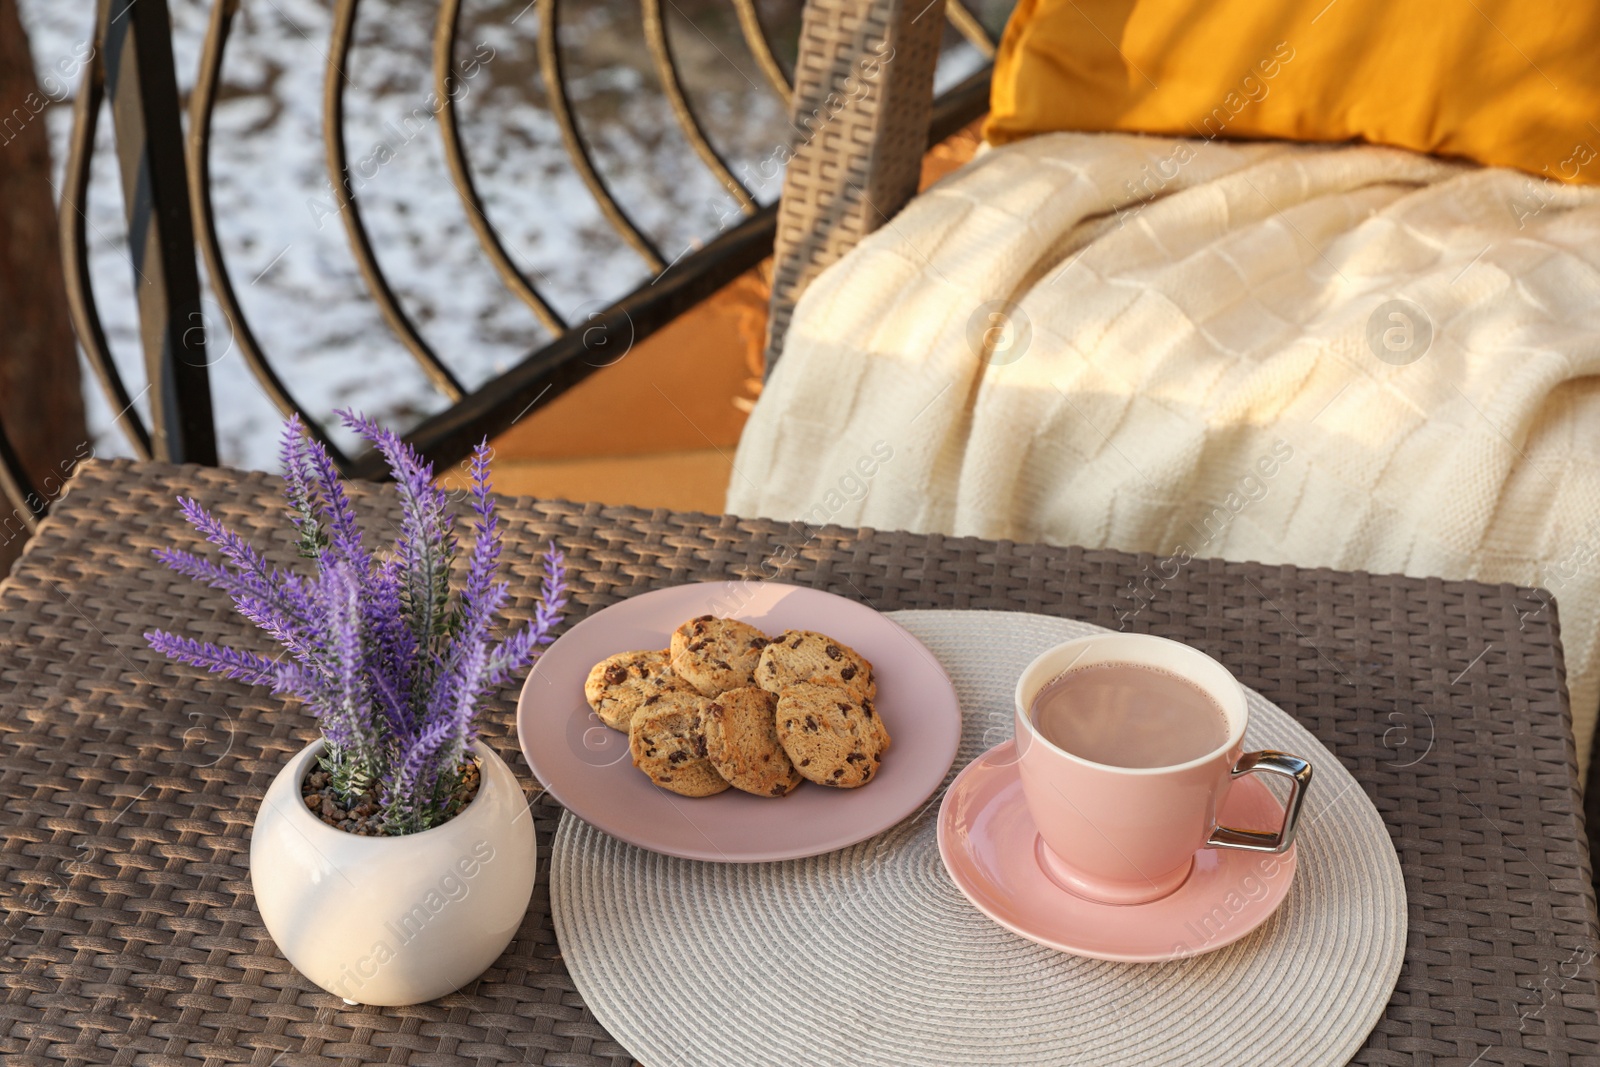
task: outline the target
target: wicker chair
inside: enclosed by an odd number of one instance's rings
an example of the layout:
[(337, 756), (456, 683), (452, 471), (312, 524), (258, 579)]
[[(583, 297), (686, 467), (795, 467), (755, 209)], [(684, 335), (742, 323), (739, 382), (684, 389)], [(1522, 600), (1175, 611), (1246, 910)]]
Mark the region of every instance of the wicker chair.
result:
[[(799, 144), (786, 176), (779, 213), (766, 361), (768, 374), (780, 355), (797, 300), (810, 282), (870, 232), (886, 223), (915, 193), (919, 163), (931, 137), (935, 143), (953, 131), (944, 114), (931, 114), (928, 104), (937, 49), (936, 19), (924, 16), (918, 1), (874, 0), (864, 18), (851, 0), (808, 0), (805, 16), (801, 62), (793, 112), (797, 123), (830, 104), (829, 94), (846, 101), (829, 127)], [(1600, 855), (1600, 742), (1584, 787), (1590, 849)], [(895, 51), (885, 77), (852, 95), (859, 66), (885, 40)]]

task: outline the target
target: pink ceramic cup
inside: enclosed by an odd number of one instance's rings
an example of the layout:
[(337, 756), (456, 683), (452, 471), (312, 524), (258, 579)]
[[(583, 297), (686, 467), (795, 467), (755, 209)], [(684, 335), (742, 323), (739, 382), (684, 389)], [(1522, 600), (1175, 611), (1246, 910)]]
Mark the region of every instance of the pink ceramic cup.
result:
[[(1283, 853), (1292, 845), (1300, 809), (1313, 771), (1300, 757), (1269, 751), (1243, 753), (1242, 742), (1248, 717), (1244, 690), (1224, 666), (1190, 646), (1155, 636), (1113, 633), (1070, 640), (1039, 655), (1022, 674), (1017, 685), (1015, 715), (1019, 771), (1029, 809), (1040, 831), (1035, 853), (1046, 873), (1064, 888), (1088, 899), (1115, 904), (1136, 904), (1158, 899), (1176, 890), (1188, 878), (1196, 852), (1207, 847)], [(1223, 708), (1229, 725), (1225, 742), (1213, 751), (1182, 764), (1153, 768), (1127, 768), (1092, 762), (1067, 752), (1038, 733), (1029, 710), (1041, 687), (1069, 669), (1109, 662), (1144, 665), (1179, 675), (1209, 693)], [(1231, 828), (1217, 826), (1216, 815), (1234, 778), (1256, 771), (1288, 777), (1290, 790), (1282, 828)]]

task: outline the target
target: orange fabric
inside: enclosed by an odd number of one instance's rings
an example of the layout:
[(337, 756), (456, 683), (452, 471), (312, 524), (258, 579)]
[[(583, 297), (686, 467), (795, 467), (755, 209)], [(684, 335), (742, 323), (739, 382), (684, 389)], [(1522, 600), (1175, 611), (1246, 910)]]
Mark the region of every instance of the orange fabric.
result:
[(1521, 0), (1314, 0), (1304, 4), (1255, 0), (1021, 0), (1006, 29), (996, 61), (986, 138), (996, 145), (1041, 132), (1114, 130), (1200, 137), (1279, 138), (1306, 141), (1360, 140), (1521, 169), (1564, 181), (1600, 184), (1600, 64), (1593, 53), (1600, 42), (1600, 1)]

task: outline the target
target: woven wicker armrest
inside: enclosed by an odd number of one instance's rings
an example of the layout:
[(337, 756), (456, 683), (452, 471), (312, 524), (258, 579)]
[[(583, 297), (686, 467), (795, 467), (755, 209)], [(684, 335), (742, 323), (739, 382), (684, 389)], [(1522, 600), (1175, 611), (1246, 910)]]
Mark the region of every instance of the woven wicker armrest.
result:
[(787, 166), (775, 237), (774, 274), (766, 351), (767, 372), (775, 365), (798, 298), (810, 281), (888, 219), (916, 192), (921, 158), (928, 144), (933, 79), (945, 17), (945, 0), (808, 0), (804, 11), (791, 112), (794, 142)]

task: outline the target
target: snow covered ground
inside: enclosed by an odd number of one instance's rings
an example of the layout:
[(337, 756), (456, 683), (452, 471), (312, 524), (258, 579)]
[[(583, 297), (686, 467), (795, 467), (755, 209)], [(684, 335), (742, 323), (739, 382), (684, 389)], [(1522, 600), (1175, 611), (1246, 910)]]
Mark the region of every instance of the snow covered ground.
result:
[[(257, 339), (291, 389), (315, 416), (351, 404), (391, 424), (407, 426), (446, 404), (382, 320), (357, 271), (332, 201), (322, 150), (321, 100), (332, 9), (327, 0), (245, 0), (226, 53), (223, 90), (213, 120), (213, 196), (227, 268)], [(361, 6), (346, 102), (348, 152), (352, 163), (375, 154), (386, 160), (357, 193), (379, 261), (420, 332), (468, 389), (510, 366), (549, 338), (530, 311), (502, 286), (471, 231), (449, 175), (429, 104), (431, 39), (438, 0), (367, 0)], [(611, 230), (571, 165), (545, 102), (537, 65), (538, 9), (526, 0), (466, 0), (457, 56), (478, 61), (458, 106), (469, 159), (489, 216), (516, 261), (564, 316), (607, 304), (650, 277), (644, 262)], [(561, 42), (577, 118), (591, 141), (598, 167), (626, 209), (669, 259), (717, 232), (730, 207), (726, 195), (686, 143), (656, 82), (635, 4), (614, 0), (566, 0)], [(712, 139), (737, 174), (751, 174), (786, 141), (783, 107), (748, 54), (727, 0), (668, 0), (668, 27), (689, 90)], [(96, 291), (112, 349), (132, 393), (144, 388), (109, 116), (103, 117), (87, 216)], [(208, 297), (206, 308), (220, 448), (227, 464), (271, 469), (279, 417), (230, 341), (226, 320)], [(95, 0), (19, 0), (40, 74), (79, 53), (91, 35)], [(192, 86), (210, 5), (209, 0), (170, 0), (180, 90)], [(98, 455), (128, 453), (102, 395), (86, 373), (86, 387)], [(69, 99), (46, 110), (59, 175), (71, 122)], [(939, 81), (948, 85), (978, 67), (977, 53), (961, 44), (946, 55)], [(798, 4), (763, 4), (770, 26), (793, 26)], [(782, 178), (754, 189), (762, 203), (776, 198)]]

